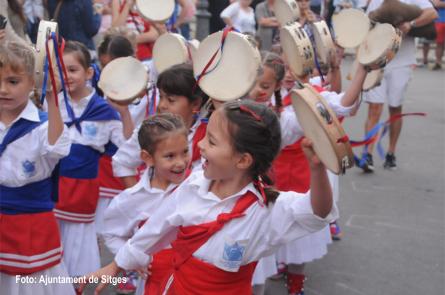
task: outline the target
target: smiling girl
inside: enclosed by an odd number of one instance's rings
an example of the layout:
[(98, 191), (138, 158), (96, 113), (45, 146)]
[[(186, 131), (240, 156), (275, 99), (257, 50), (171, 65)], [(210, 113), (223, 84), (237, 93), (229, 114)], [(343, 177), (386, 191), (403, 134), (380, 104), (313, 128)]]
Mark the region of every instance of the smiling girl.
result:
[(99, 157), (104, 151), (106, 144), (111, 140), (117, 147), (125, 141), (124, 134), (125, 126), (132, 125), (130, 115), (127, 108), (119, 108), (119, 114), (93, 89), (88, 86), (88, 82), (92, 77), (94, 72), (91, 66), (91, 58), (87, 48), (79, 42), (68, 41), (65, 47), (63, 58), (68, 73), (67, 82), (70, 95), (66, 103), (62, 95), (59, 95), (59, 104), (63, 120), (68, 128), (70, 137), (73, 143), (69, 156), (63, 159), (60, 164), (59, 200), (54, 211), (59, 222), (64, 250), (64, 261), (71, 276), (81, 276), (97, 268), (100, 264), (100, 259), (94, 222), (95, 213), (99, 195), (99, 189), (97, 177)]
[(151, 260), (150, 256), (171, 243), (174, 253), (172, 273), (163, 285), (164, 294), (251, 294), (251, 279), (257, 262), (260, 258), (271, 255), (279, 246), (287, 242), (323, 228), (336, 214), (329, 183), (324, 166), (315, 154), (309, 141), (305, 141), (304, 147), (311, 167), (311, 191), (305, 194), (290, 192), (279, 192), (266, 187), (267, 173), (280, 148), (281, 139), (279, 121), (274, 112), (265, 106), (248, 101), (236, 101), (225, 104), (214, 112), (210, 118), (205, 137), (199, 144), (203, 160), (203, 170), (194, 172), (186, 179), (158, 209), (144, 226), (120, 249), (113, 262), (90, 276), (115, 275), (122, 269), (135, 269), (146, 267)]

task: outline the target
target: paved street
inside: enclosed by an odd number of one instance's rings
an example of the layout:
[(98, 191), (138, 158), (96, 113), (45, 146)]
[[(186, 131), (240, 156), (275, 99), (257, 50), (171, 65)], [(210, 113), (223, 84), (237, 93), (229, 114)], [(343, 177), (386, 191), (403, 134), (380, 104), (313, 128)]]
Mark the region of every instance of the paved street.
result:
[[(444, 175), (445, 159), (445, 71), (435, 72), (425, 69), (417, 69), (409, 88), (405, 105), (404, 112), (426, 112), (428, 117), (409, 117), (405, 119), (397, 153), (398, 171), (385, 171), (382, 166), (383, 162), (375, 153), (374, 158), (376, 170), (372, 175), (365, 175), (357, 168), (350, 169), (341, 179), (341, 189), (339, 206), (341, 213), (340, 223), (345, 235), (342, 240), (331, 245), (327, 257), (308, 265), (305, 295), (409, 295), (415, 294), (430, 295), (443, 295), (445, 288), (445, 208), (444, 204), (445, 190), (445, 179)], [(363, 135), (363, 126), (367, 108), (365, 103), (356, 117), (346, 120), (344, 124), (351, 139), (360, 139)], [(267, 287), (267, 295), (286, 295), (283, 282), (270, 282)], [(343, 66), (344, 74), (351, 63), (348, 58)], [(107, 261), (112, 257), (105, 253), (102, 260)], [(389, 117), (385, 111), (383, 119)], [(102, 294), (113, 294), (109, 291)]]

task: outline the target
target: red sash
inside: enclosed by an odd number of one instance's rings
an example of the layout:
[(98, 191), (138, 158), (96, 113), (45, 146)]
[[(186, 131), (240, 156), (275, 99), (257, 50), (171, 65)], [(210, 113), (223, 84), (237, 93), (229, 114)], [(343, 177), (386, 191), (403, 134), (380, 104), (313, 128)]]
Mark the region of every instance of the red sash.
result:
[(145, 286), (145, 290), (144, 295), (155, 295), (161, 293), (161, 287), (163, 282), (165, 282), (168, 277), (172, 272), (173, 264), (172, 260), (173, 258), (173, 249), (165, 249), (153, 255), (153, 260), (149, 269), (151, 273), (146, 282)]
[(61, 176), (59, 179), (59, 200), (54, 210), (55, 216), (60, 219), (72, 222), (88, 223), (94, 221), (95, 217), (95, 213), (99, 196), (99, 181), (97, 179), (77, 179)]
[(98, 176), (99, 184), (99, 196), (105, 198), (113, 198), (123, 190), (126, 189), (122, 183), (119, 178), (114, 177), (112, 169), (112, 157), (104, 155), (99, 159), (99, 172)]
[(174, 252), (173, 263), (174, 265), (173, 274), (165, 284), (168, 295), (181, 295), (204, 294), (220, 295), (235, 294), (251, 294), (251, 280), (256, 264), (256, 262), (241, 266), (238, 272), (229, 272), (218, 268), (208, 263), (203, 262), (197, 259), (192, 256), (199, 248), (209, 240), (211, 236), (223, 228), (224, 225), (233, 219), (243, 217), (245, 212), (251, 205), (257, 201), (257, 197), (253, 193), (249, 191), (237, 201), (234, 207), (230, 213), (222, 213), (218, 215), (217, 220), (203, 224), (192, 226), (180, 227), (177, 238), (172, 244)]
[(47, 269), (60, 263), (62, 254), (59, 229), (53, 212), (43, 212), (45, 213), (24, 214), (10, 215), (0, 214), (0, 271), (12, 275), (25, 275), (30, 274)]

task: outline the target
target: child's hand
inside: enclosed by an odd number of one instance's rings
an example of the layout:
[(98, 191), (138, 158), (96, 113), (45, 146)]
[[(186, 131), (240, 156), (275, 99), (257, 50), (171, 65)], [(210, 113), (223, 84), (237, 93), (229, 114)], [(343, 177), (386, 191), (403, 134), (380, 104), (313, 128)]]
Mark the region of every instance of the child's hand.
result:
[[(93, 273), (91, 273), (86, 276), (87, 278), (87, 282), (90, 281), (90, 278), (98, 278), (99, 282), (100, 282), (96, 288), (94, 295), (98, 294), (106, 287), (106, 283), (101, 283), (102, 279), (101, 279), (103, 276), (108, 277), (115, 277), (121, 270), (114, 260), (113, 262)], [(78, 292), (82, 293), (87, 283), (83, 283), (79, 285), (79, 287)]]
[(304, 138), (301, 143), (301, 145), (306, 157), (308, 160), (311, 168), (317, 168), (322, 167), (324, 166), (315, 152), (314, 147), (313, 149), (313, 144), (311, 140), (307, 138)]
[(5, 30), (4, 29), (0, 29), (0, 41), (1, 41), (5, 38), (6, 34)]
[(120, 104), (110, 99), (107, 99), (108, 103), (119, 113), (122, 114), (128, 112), (129, 112), (128, 105), (126, 105)]

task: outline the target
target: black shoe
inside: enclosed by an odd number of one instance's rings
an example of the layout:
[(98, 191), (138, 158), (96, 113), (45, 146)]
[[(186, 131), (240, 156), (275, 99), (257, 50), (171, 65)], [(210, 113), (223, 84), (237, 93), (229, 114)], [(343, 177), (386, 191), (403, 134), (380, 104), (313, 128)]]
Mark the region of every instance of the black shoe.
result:
[(366, 173), (372, 173), (374, 172), (374, 168), (373, 159), (371, 154), (367, 153), (368, 154), (364, 154), (363, 156), (365, 159), (364, 163), (361, 165), (360, 166), (360, 161), (357, 163), (355, 164), (359, 167)]
[(384, 168), (387, 169), (395, 170), (397, 167), (396, 162), (396, 158), (394, 154), (392, 153), (387, 153), (385, 159)]
[(442, 68), (441, 64), (437, 64), (437, 62), (432, 68), (433, 71), (439, 70), (443, 69)]

